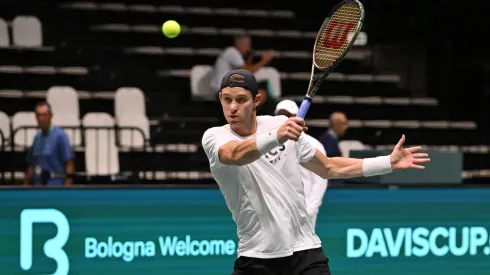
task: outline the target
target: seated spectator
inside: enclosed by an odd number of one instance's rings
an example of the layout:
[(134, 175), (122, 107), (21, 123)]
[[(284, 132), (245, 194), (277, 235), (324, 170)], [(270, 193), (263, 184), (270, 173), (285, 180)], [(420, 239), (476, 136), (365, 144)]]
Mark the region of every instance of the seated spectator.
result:
[(75, 173), (74, 158), (74, 153), (70, 144), (69, 137), (62, 128), (52, 125), (52, 113), (50, 105), (46, 102), (41, 102), (36, 105), (35, 111), (36, 117), (40, 130), (35, 137), (32, 145), (27, 154), (27, 161), (29, 164), (24, 180), (24, 184), (44, 185), (71, 185), (73, 180), (71, 176)]
[[(253, 64), (253, 57), (254, 55), (251, 46), (251, 37), (243, 35), (235, 38), (234, 45), (226, 48), (217, 59), (214, 65), (210, 85), (217, 98), (221, 81), (224, 75), (230, 71), (236, 69), (244, 69), (253, 72), (258, 70), (270, 62), (273, 59), (274, 51), (268, 51), (262, 52), (260, 60)], [(268, 86), (268, 81), (262, 81), (258, 83), (259, 85), (259, 91), (263, 96), (264, 100), (259, 105), (263, 105), (266, 103), (270, 93)], [(275, 106), (275, 101), (270, 104), (266, 104), (271, 108), (264, 107), (263, 109), (269, 114), (273, 113)]]

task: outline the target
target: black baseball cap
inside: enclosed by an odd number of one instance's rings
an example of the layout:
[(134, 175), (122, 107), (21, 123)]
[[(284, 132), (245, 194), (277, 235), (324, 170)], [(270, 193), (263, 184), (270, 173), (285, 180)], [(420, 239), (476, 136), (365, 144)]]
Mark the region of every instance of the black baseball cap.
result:
[(241, 87), (251, 92), (253, 96), (258, 95), (258, 85), (256, 80), (254, 76), (250, 71), (242, 69), (236, 69), (238, 70), (233, 70), (229, 72), (223, 77), (221, 82), (220, 91), (224, 88), (229, 87)]

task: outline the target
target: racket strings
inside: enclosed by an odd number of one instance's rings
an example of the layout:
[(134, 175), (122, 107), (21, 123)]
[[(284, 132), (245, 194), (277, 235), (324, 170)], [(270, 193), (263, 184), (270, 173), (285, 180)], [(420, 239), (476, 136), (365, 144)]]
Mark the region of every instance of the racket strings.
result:
[(337, 8), (332, 14), (322, 29), (315, 48), (315, 63), (320, 68), (326, 68), (330, 67), (341, 57), (346, 53), (353, 38), (361, 26), (360, 21), (361, 21), (362, 11), (360, 6), (355, 0), (344, 4)]

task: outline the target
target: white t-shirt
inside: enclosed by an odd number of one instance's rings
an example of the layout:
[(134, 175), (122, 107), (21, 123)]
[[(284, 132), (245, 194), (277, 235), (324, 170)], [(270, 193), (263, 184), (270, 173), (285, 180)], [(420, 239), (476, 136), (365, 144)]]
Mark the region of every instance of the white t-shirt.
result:
[(322, 243), (315, 233), (312, 223), (306, 209), (306, 202), (300, 169), (300, 162), (306, 162), (312, 159), (316, 150), (302, 135), (298, 142), (288, 141), (265, 154), (259, 159), (249, 164), (241, 166), (225, 165), (220, 162), (218, 153), (220, 147), (230, 141), (241, 141), (278, 128), (286, 122), (287, 116), (257, 116), (257, 133), (248, 137), (242, 137), (232, 132), (228, 125), (208, 129), (203, 135), (202, 144), (210, 163), (211, 171), (223, 194), (228, 207), (236, 224), (239, 241), (237, 255), (256, 258), (275, 258), (288, 256), (297, 251), (320, 247)]
[[(301, 166), (301, 172), (303, 180), (305, 191), (306, 202), (308, 214), (312, 220), (312, 223), (315, 229), (317, 217), (319, 210), (320, 206), (322, 205), (323, 197), (327, 189), (327, 179), (324, 179), (316, 174), (305, 168)], [(326, 154), (323, 144), (313, 137), (305, 133), (303, 133), (307, 141), (311, 143), (311, 145), (324, 154)]]
[(232, 46), (225, 49), (217, 59), (214, 65), (213, 72), (210, 85), (214, 91), (218, 91), (220, 87), (222, 79), (226, 74), (232, 70), (238, 69), (246, 63), (242, 55), (235, 47)]

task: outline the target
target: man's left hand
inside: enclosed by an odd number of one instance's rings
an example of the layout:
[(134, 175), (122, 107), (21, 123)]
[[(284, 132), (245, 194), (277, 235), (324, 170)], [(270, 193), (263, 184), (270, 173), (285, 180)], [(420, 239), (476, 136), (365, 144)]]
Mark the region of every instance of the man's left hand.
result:
[(402, 136), (398, 143), (395, 147), (390, 156), (391, 165), (393, 171), (397, 170), (414, 169), (425, 169), (425, 167), (419, 164), (430, 162), (430, 159), (427, 153), (415, 153), (418, 151), (422, 150), (422, 146), (418, 146), (407, 148), (402, 148), (405, 141), (405, 135)]

